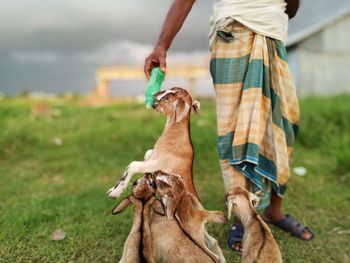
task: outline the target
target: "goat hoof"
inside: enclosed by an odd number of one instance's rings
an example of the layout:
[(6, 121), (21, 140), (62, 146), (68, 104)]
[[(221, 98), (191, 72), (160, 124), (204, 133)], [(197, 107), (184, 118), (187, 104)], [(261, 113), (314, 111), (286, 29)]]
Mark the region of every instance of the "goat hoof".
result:
[(121, 187), (118, 188), (118, 185), (115, 186), (111, 188), (107, 191), (107, 196), (113, 199), (115, 199), (119, 197), (123, 192), (124, 189)]
[(111, 198), (114, 199), (118, 196), (115, 195), (115, 191), (113, 194), (113, 192), (115, 189), (115, 187), (110, 188), (107, 192), (106, 195)]

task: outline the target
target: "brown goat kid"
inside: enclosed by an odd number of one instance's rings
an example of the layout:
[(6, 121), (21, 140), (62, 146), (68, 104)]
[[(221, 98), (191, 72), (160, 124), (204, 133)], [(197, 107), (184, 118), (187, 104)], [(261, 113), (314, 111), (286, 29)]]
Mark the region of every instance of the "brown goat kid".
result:
[(282, 259), (280, 251), (274, 238), (268, 226), (255, 211), (254, 208), (258, 203), (259, 199), (252, 193), (240, 187), (236, 187), (228, 193), (227, 199), (228, 217), (230, 217), (232, 211), (239, 217), (244, 227), (244, 234), (242, 242), (243, 250), (242, 259), (241, 263), (281, 263)]
[(119, 263), (133, 263), (144, 262), (151, 263), (155, 262), (152, 251), (152, 240), (150, 226), (150, 211), (153, 204), (156, 199), (154, 195), (156, 186), (153, 180), (147, 176), (143, 177), (134, 182), (133, 190), (133, 194), (122, 200), (112, 211), (113, 214), (118, 214), (125, 210), (130, 204), (133, 204), (135, 208), (133, 224), (130, 232), (125, 243), (122, 257)]
[(190, 114), (192, 108), (196, 113), (199, 109), (199, 102), (195, 101), (193, 102), (191, 97), (187, 91), (181, 88), (172, 88), (168, 90), (160, 92), (154, 95), (156, 101), (154, 107), (155, 110), (164, 114), (168, 117), (163, 133), (158, 139), (153, 150), (148, 150), (145, 155), (145, 161), (134, 161), (129, 164), (124, 174), (115, 185), (107, 193), (108, 197), (115, 198), (119, 197), (126, 188), (132, 177), (136, 173), (150, 173), (154, 171), (161, 170), (170, 173), (180, 174), (184, 181), (187, 190), (197, 198), (198, 196), (193, 183), (192, 171), (194, 155), (193, 147), (190, 136)]
[(140, 263), (142, 262), (151, 263), (155, 262), (160, 263), (176, 263), (180, 262), (187, 263), (209, 263), (213, 262), (212, 258), (185, 233), (175, 217), (171, 219), (166, 217), (162, 204), (154, 196), (156, 186), (150, 174), (145, 174), (145, 176), (134, 182), (133, 194), (122, 201), (113, 209), (113, 214), (117, 214), (123, 211), (126, 207), (132, 203), (135, 207), (135, 212), (133, 225), (128, 237), (125, 241), (123, 255), (119, 263)]
[(191, 193), (187, 191), (181, 176), (174, 174), (169, 174), (161, 171), (157, 171), (152, 174), (157, 186), (157, 190), (160, 195), (165, 210), (165, 214), (169, 221), (176, 218), (179, 224), (185, 233), (204, 251), (211, 257), (211, 262), (224, 262), (225, 260), (219, 247), (217, 241), (208, 234), (205, 228), (205, 224), (208, 222), (221, 223), (225, 223), (226, 219), (222, 211), (209, 211), (204, 209), (198, 200)]
[(153, 213), (150, 224), (151, 228), (153, 255), (154, 258), (157, 263), (211, 263), (213, 262), (212, 258), (191, 239), (183, 230), (179, 224), (176, 218), (169, 219), (157, 213)]

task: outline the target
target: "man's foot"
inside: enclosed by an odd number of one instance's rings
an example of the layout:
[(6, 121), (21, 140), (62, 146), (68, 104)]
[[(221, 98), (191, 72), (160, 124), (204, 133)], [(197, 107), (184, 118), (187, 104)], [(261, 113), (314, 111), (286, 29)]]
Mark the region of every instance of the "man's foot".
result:
[(295, 219), (291, 216), (287, 214), (283, 215), (281, 211), (276, 211), (267, 207), (264, 212), (263, 215), (263, 220), (267, 223), (273, 225), (282, 230), (288, 233), (291, 233), (291, 235), (305, 241), (308, 241), (314, 238), (314, 233), (307, 227), (302, 225)]
[(233, 225), (232, 225), (231, 229), (228, 234), (227, 243), (228, 247), (235, 252), (240, 253), (242, 253), (242, 241), (244, 233), (244, 229), (242, 223), (238, 220), (237, 219)]

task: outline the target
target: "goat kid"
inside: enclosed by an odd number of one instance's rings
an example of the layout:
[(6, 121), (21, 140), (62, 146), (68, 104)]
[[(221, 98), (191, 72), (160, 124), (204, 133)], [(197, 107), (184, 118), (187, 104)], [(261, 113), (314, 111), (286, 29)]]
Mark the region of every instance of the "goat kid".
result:
[(157, 198), (153, 205), (153, 212), (150, 218), (151, 218), (150, 226), (152, 239), (153, 254), (154, 258), (157, 263), (176, 263), (180, 262), (187, 263), (205, 263), (214, 261), (209, 255), (193, 241), (191, 237), (186, 234), (181, 227), (176, 218), (166, 218), (164, 208)]
[(164, 216), (165, 212), (161, 203), (154, 196), (154, 190), (156, 186), (150, 174), (145, 174), (145, 176), (134, 182), (133, 194), (122, 201), (113, 209), (113, 214), (117, 214), (123, 211), (126, 207), (132, 203), (135, 207), (135, 212), (133, 225), (128, 237), (125, 241), (123, 255), (119, 263), (138, 263), (142, 262), (151, 263), (155, 262), (160, 263), (176, 263), (180, 262), (187, 263), (201, 263), (212, 262), (211, 257), (204, 251), (185, 234), (178, 222), (175, 218), (169, 219)]
[(189, 237), (183, 230), (179, 224), (176, 218), (169, 219), (159, 213), (153, 213), (151, 217), (150, 227), (151, 229), (153, 253), (154, 258), (157, 263), (202, 263), (213, 262), (212, 258)]
[(230, 218), (231, 212), (235, 213), (241, 221), (244, 227), (244, 234), (242, 242), (243, 251), (241, 263), (254, 263), (252, 262), (261, 263), (281, 263), (282, 259), (280, 251), (274, 238), (268, 226), (255, 211), (254, 207), (258, 204), (259, 200), (254, 194), (240, 187), (236, 187), (228, 193), (227, 199), (228, 219)]
[(184, 182), (181, 176), (174, 174), (169, 174), (161, 171), (157, 171), (152, 174), (157, 186), (157, 192), (160, 194), (162, 203), (164, 207), (166, 217), (171, 220), (176, 218), (179, 224), (185, 233), (204, 251), (210, 256), (212, 262), (225, 262), (225, 259), (219, 246), (217, 241), (207, 233), (205, 226), (206, 222), (225, 223), (226, 219), (222, 211), (209, 211), (204, 209), (196, 197), (191, 193), (186, 190)]
[(145, 155), (145, 161), (134, 161), (129, 164), (124, 174), (119, 180), (114, 187), (108, 190), (107, 195), (112, 198), (116, 198), (120, 196), (122, 192), (126, 189), (129, 182), (135, 173), (150, 173), (158, 170), (162, 170), (168, 173), (173, 173), (180, 174), (184, 181), (186, 189), (193, 195), (198, 198), (193, 182), (192, 171), (194, 155), (193, 147), (190, 136), (190, 119), (191, 107), (195, 112), (199, 111), (200, 104), (196, 101), (192, 102), (192, 98), (187, 91), (181, 88), (176, 87), (154, 94), (155, 100), (154, 110), (162, 113), (167, 116), (167, 121), (163, 133), (158, 139), (153, 150), (148, 150)]
[(130, 204), (133, 204), (135, 208), (133, 223), (131, 230), (125, 242), (122, 257), (119, 263), (136, 263), (140, 262), (153, 263), (155, 262), (153, 257), (152, 248), (152, 241), (150, 225), (150, 210), (155, 200), (155, 190), (156, 186), (152, 178), (146, 176), (135, 181), (133, 185), (133, 194), (124, 199), (113, 209), (112, 214), (118, 214), (125, 210)]

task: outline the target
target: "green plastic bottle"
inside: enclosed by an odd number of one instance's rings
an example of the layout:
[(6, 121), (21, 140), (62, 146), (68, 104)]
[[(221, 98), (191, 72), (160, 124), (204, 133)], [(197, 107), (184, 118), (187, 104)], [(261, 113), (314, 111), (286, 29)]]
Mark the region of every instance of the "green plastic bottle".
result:
[(163, 81), (164, 81), (165, 73), (161, 71), (159, 67), (154, 67), (151, 72), (151, 76), (147, 87), (145, 95), (146, 103), (146, 107), (148, 108), (152, 108), (155, 102), (153, 95), (161, 90), (161, 86)]

